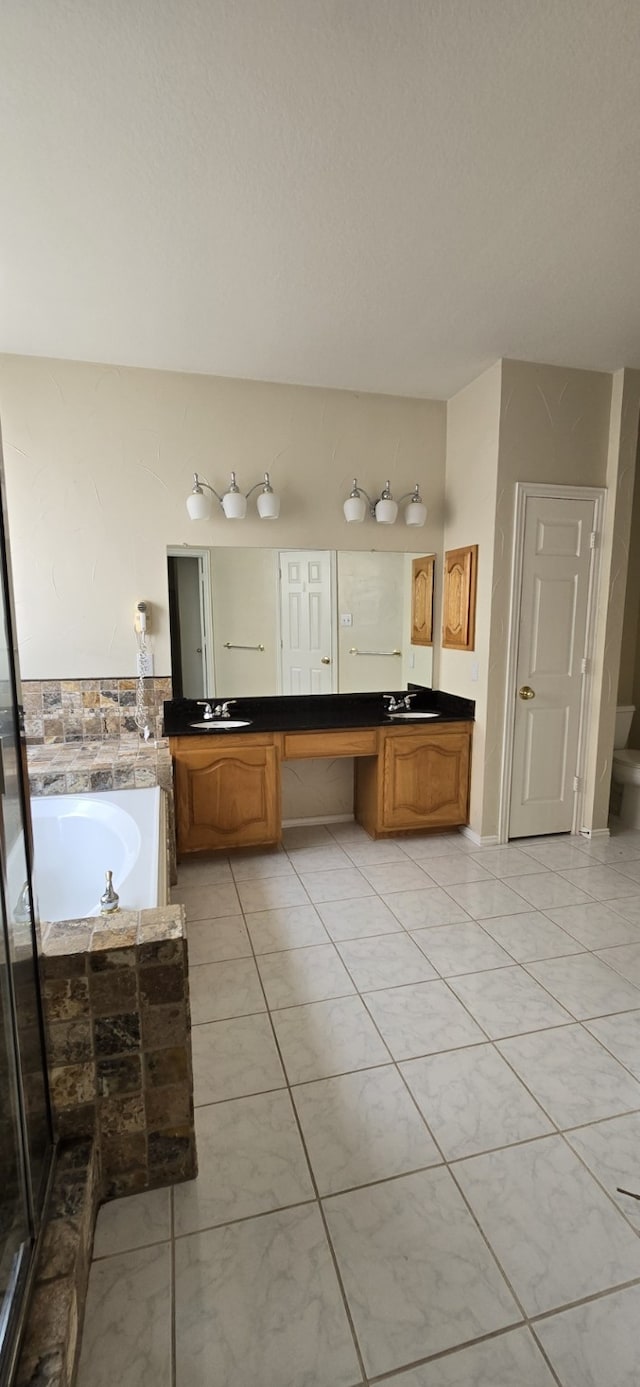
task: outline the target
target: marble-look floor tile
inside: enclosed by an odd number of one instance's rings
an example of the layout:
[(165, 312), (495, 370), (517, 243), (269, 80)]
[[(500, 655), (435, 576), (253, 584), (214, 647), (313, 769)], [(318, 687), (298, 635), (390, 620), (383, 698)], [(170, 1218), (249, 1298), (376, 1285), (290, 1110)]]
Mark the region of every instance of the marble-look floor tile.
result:
[(196, 1109), (196, 1133), (199, 1173), (196, 1179), (176, 1186), (174, 1190), (175, 1236), (194, 1232), (222, 1223), (251, 1216), (314, 1198), (314, 1192), (288, 1091), (282, 1090)]
[(195, 1026), (192, 1031), (194, 1086), (194, 1100), (197, 1106), (283, 1087), (285, 1080), (268, 1017), (262, 1014)]
[[(549, 871), (538, 874), (529, 874), (509, 878), (509, 883), (528, 904), (537, 910), (544, 910), (574, 904), (588, 904), (593, 898), (564, 877)], [(505, 911), (495, 913), (509, 913)]]
[(390, 1178), (441, 1162), (441, 1157), (395, 1067), (390, 1065), (299, 1086), (292, 1091), (310, 1160), (321, 1196), (356, 1186)]
[(470, 853), (477, 852), (477, 847), (469, 840), (458, 834), (450, 834), (426, 834), (405, 835), (402, 840), (403, 851), (413, 860), (424, 864), (428, 872), (428, 859), (439, 858), (449, 854)]
[(460, 907), (449, 894), (439, 887), (398, 892), (386, 895), (384, 899), (402, 925), (407, 929), (417, 929), (461, 922), (469, 918), (465, 910)]
[(311, 904), (277, 908), (248, 915), (247, 926), (256, 955), (309, 946), (328, 942), (328, 936), (316, 910)]
[(561, 1137), (554, 1136), (470, 1158), (456, 1165), (456, 1176), (485, 1234), (526, 1312), (532, 1316), (561, 1306), (640, 1276), (640, 1241)]
[(608, 948), (598, 951), (598, 958), (640, 989), (640, 940), (621, 946)]
[(412, 932), (412, 937), (440, 975), (447, 976), (492, 969), (502, 966), (512, 966), (514, 960), (477, 923), (470, 921), (463, 923)]
[(171, 1237), (171, 1189), (164, 1188), (144, 1192), (108, 1202), (99, 1209), (95, 1228), (93, 1254), (94, 1259), (115, 1255), (167, 1240)]
[(472, 918), (481, 919), (529, 910), (526, 901), (512, 889), (511, 883), (521, 878), (510, 879), (510, 885), (498, 879), (493, 878), (483, 882), (474, 882), (458, 885), (453, 884), (448, 888), (451, 895), (455, 900)]
[(461, 884), (474, 881), (491, 880), (492, 874), (484, 865), (480, 865), (477, 855), (454, 851), (441, 857), (431, 858), (424, 864), (433, 882), (446, 888), (449, 884)]
[(627, 920), (638, 927), (640, 927), (640, 894), (631, 897), (617, 898), (615, 904), (615, 910)]
[(367, 1006), (395, 1059), (401, 1060), (469, 1045), (486, 1039), (485, 1035), (444, 982), (435, 981), (371, 992), (366, 997)]
[(273, 1013), (273, 1022), (290, 1083), (295, 1084), (388, 1063), (388, 1052), (380, 1038), (361, 999), (355, 996), (295, 1007)]
[(266, 1007), (254, 958), (242, 958), (224, 962), (191, 966), (189, 979), (192, 1025), (265, 1011)]
[[(640, 1111), (634, 1113), (617, 1117), (571, 1132), (567, 1138), (571, 1146), (582, 1159), (631, 1223), (640, 1231), (640, 1200), (631, 1196), (640, 1194)], [(628, 1194), (619, 1193), (620, 1189), (627, 1190)]]
[(571, 1020), (570, 1016), (522, 967), (516, 966), (460, 976), (450, 979), (449, 985), (490, 1037), (494, 1039), (555, 1026)]
[(188, 927), (188, 956), (190, 965), (223, 961), (251, 956), (251, 945), (242, 915), (238, 914), (214, 920), (193, 921)]
[(185, 905), (188, 926), (194, 921), (221, 918), (240, 913), (240, 904), (235, 884), (223, 881), (221, 884), (203, 884), (173, 887), (171, 893), (172, 903), (180, 903)]
[(528, 963), (527, 970), (577, 1019), (588, 1019), (603, 1015), (636, 1008), (640, 1005), (640, 990), (595, 956), (585, 953), (565, 958), (558, 958)]
[(640, 861), (638, 860), (639, 852), (633, 860), (625, 859), (616, 861), (616, 867), (618, 872), (636, 882), (636, 884), (640, 883)]
[(516, 961), (521, 963), (533, 960), (581, 952), (583, 947), (576, 939), (540, 912), (532, 912), (483, 920), (483, 927)]
[(601, 839), (585, 840), (583, 851), (588, 861), (595, 861), (605, 865), (619, 866), (619, 870), (626, 871), (622, 863), (640, 860), (640, 833), (620, 836), (613, 836), (608, 839)]
[(238, 890), (242, 907), (245, 913), (260, 912), (276, 908), (309, 904), (309, 898), (295, 872), (292, 876), (274, 877), (238, 882)]
[(404, 862), (379, 863), (362, 867), (362, 872), (369, 882), (373, 889), (381, 894), (411, 889), (417, 889), (429, 887), (434, 885), (434, 880), (431, 875), (414, 861), (405, 856)]
[(539, 873), (540, 865), (530, 856), (517, 848), (505, 845), (492, 848), (485, 848), (472, 855), (472, 860), (483, 866), (488, 872), (501, 879), (519, 875)]
[(301, 874), (301, 880), (311, 900), (316, 903), (321, 902), (371, 897), (375, 895), (374, 889), (359, 870), (353, 866), (338, 870), (313, 872), (306, 871)]
[(449, 1173), (441, 1167), (326, 1199), (325, 1212), (368, 1374), (381, 1374), (425, 1356), (447, 1349), (520, 1320), (520, 1313)]
[(332, 846), (334, 839), (328, 826), (323, 824), (310, 824), (308, 825), (293, 825), (283, 830), (282, 843), (284, 850), (290, 854), (299, 849), (305, 850), (311, 848)]
[(559, 839), (535, 839), (521, 840), (518, 845), (528, 856), (539, 863), (541, 867), (554, 872), (579, 868), (589, 864), (584, 855), (584, 848), (575, 845), (577, 841), (586, 843), (587, 840), (577, 840), (573, 837), (567, 837), (566, 842)]
[(321, 1217), (315, 1205), (277, 1212), (176, 1240), (176, 1387), (323, 1387), (353, 1387), (362, 1380)]
[(591, 1036), (581, 1026), (573, 1025), (516, 1037), (499, 1043), (498, 1048), (559, 1127), (565, 1128), (630, 1111), (640, 1106), (640, 1084)]
[(636, 1078), (640, 1079), (640, 1008), (638, 1010), (602, 1018), (586, 1023), (586, 1029), (602, 1043)]
[(633, 1286), (541, 1320), (536, 1326), (536, 1331), (563, 1387), (637, 1387), (640, 1356), (640, 1286)]
[(401, 1065), (402, 1072), (447, 1160), (454, 1160), (545, 1134), (553, 1130), (551, 1123), (492, 1045), (479, 1045), (412, 1060)]
[(191, 886), (205, 884), (219, 884), (225, 882), (232, 882), (232, 874), (229, 859), (218, 854), (214, 854), (210, 856), (195, 856), (190, 859), (183, 860), (178, 867), (178, 886)]
[(342, 845), (345, 851), (356, 866), (366, 866), (381, 863), (402, 862), (407, 859), (401, 845), (397, 842), (381, 840), (376, 841), (368, 837), (366, 841), (359, 840), (350, 842), (346, 842)]
[(401, 926), (384, 902), (374, 895), (363, 899), (347, 900), (323, 903), (318, 906), (318, 911), (328, 933), (334, 941), (339, 941), (401, 931)]
[(90, 1274), (78, 1375), (78, 1387), (143, 1387), (171, 1387), (171, 1247), (166, 1243), (113, 1256), (93, 1263)]
[(585, 865), (580, 868), (562, 871), (564, 878), (584, 890), (597, 899), (604, 901), (613, 900), (620, 897), (628, 897), (637, 893), (637, 883), (613, 868), (602, 865)]
[(352, 862), (341, 846), (329, 839), (326, 844), (288, 850), (290, 861), (298, 874), (331, 872), (349, 868)]
[(342, 822), (330, 823), (326, 825), (328, 831), (332, 839), (345, 846), (349, 842), (365, 844), (371, 841), (370, 836), (362, 826), (352, 819)]
[(614, 907), (599, 901), (594, 901), (589, 905), (570, 906), (549, 909), (547, 913), (554, 922), (579, 942), (583, 949), (599, 949), (614, 945), (640, 941), (640, 932), (636, 926), (625, 920)]
[(268, 1003), (270, 1008), (281, 1008), (353, 994), (357, 990), (333, 944), (328, 943), (277, 953), (261, 955), (259, 959), (259, 967)]
[(276, 847), (268, 851), (258, 850), (231, 856), (231, 869), (236, 883), (254, 880), (261, 880), (266, 878), (291, 877), (295, 875), (294, 869), (286, 854)]
[(385, 1379), (385, 1387), (554, 1387), (555, 1381), (529, 1330), (523, 1327), (496, 1336), (481, 1343), (464, 1348), (397, 1376)]
[(436, 978), (437, 974), (417, 945), (404, 932), (342, 942), (337, 947), (359, 991), (367, 992), (375, 989), (419, 982)]

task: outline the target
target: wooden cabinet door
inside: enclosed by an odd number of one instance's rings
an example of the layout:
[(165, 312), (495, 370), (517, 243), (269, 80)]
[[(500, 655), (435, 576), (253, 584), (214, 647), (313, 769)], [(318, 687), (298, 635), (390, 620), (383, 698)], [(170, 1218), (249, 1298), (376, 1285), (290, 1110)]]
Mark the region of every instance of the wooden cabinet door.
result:
[(280, 796), (277, 751), (273, 745), (244, 748), (207, 748), (184, 751), (175, 759), (176, 810), (178, 849), (180, 854), (211, 849), (273, 843), (280, 839)]
[(413, 559), (412, 564), (411, 645), (429, 646), (433, 645), (433, 596), (435, 556), (431, 555)]
[(428, 828), (461, 825), (468, 821), (470, 741), (469, 731), (448, 732), (391, 734), (386, 736), (384, 752), (382, 810), (384, 829)]

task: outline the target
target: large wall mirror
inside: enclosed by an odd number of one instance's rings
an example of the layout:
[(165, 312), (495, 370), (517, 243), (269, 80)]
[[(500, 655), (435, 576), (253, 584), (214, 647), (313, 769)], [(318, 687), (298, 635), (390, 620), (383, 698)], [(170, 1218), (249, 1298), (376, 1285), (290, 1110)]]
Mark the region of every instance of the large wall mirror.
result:
[(174, 696), (191, 698), (365, 692), (403, 689), (411, 683), (432, 686), (432, 648), (412, 632), (412, 603), (415, 572), (425, 570), (413, 562), (425, 556), (392, 552), (272, 549), (251, 547), (199, 549), (183, 546), (168, 549), (169, 599)]

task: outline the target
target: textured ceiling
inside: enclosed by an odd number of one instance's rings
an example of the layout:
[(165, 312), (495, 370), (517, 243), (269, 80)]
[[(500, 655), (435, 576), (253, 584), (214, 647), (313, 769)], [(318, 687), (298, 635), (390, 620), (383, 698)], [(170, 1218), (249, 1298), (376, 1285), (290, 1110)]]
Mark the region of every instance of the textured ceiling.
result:
[(638, 0), (5, 0), (0, 54), (0, 350), (423, 396), (448, 397), (500, 355), (606, 369), (640, 364), (640, 9)]

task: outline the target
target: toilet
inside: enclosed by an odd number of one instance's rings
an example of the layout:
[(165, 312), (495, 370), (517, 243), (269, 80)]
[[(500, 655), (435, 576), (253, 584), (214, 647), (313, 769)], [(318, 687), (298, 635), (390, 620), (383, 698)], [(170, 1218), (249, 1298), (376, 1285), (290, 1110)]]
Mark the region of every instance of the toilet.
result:
[(635, 710), (634, 706), (619, 706), (616, 711), (615, 736), (612, 774), (613, 790), (613, 805), (619, 804), (618, 812), (621, 824), (628, 828), (640, 830), (640, 749), (627, 748), (627, 743)]

